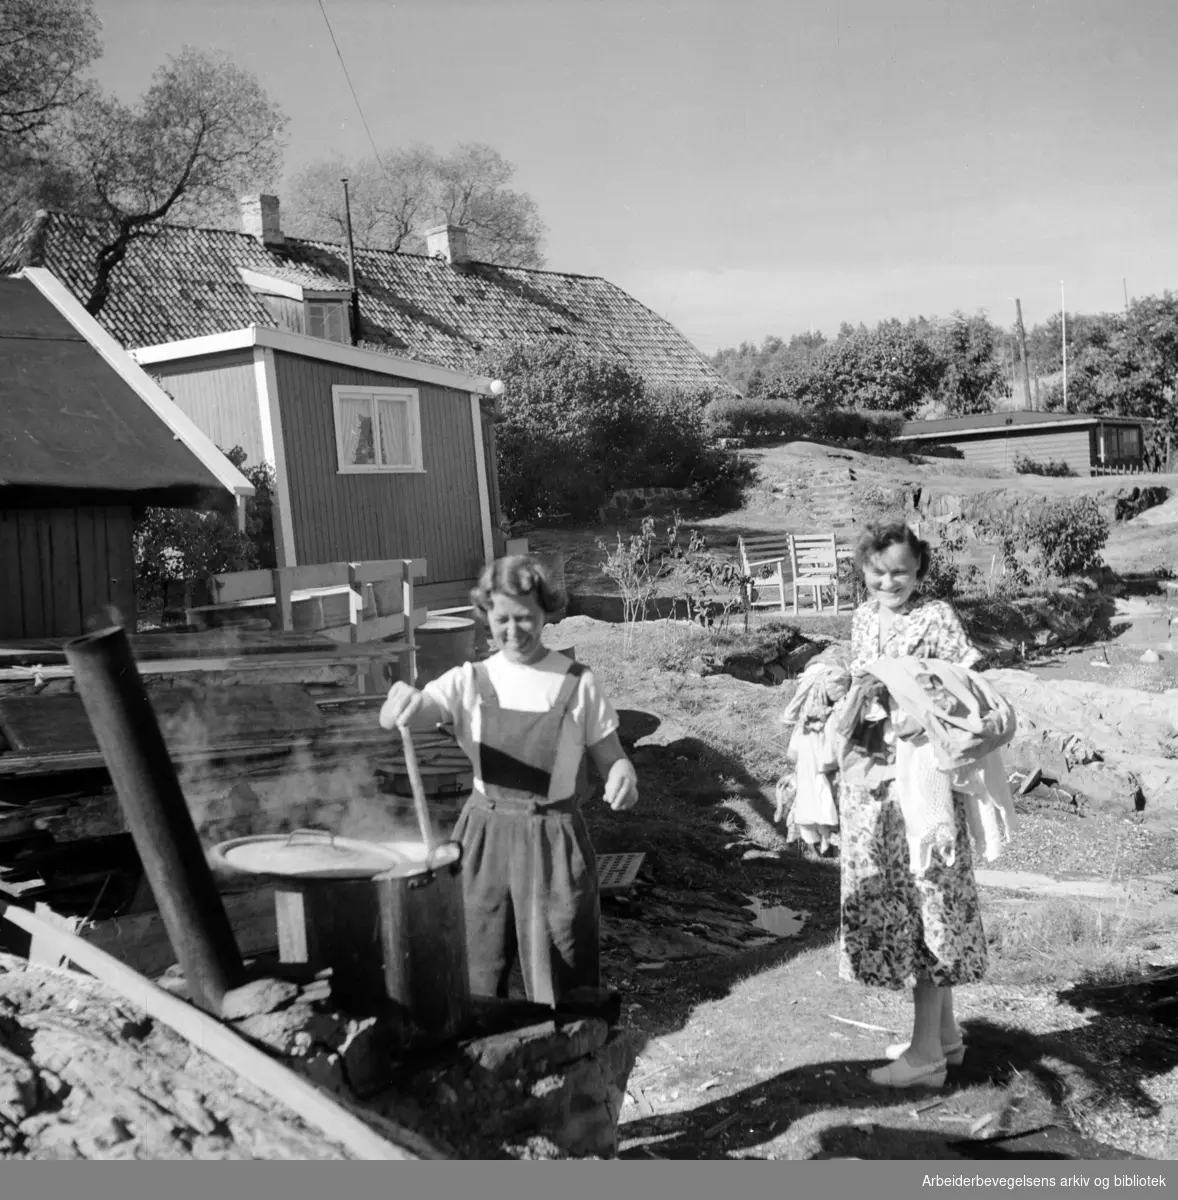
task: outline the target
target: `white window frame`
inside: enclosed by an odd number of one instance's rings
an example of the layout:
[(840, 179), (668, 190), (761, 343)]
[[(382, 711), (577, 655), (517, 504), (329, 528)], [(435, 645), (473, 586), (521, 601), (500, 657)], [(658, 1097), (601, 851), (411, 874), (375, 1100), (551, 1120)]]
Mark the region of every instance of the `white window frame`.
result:
[[(337, 455), (337, 474), (424, 474), (421, 431), (419, 390), (414, 388), (396, 388), (348, 385), (334, 385), (332, 389), (333, 405), (333, 426)], [(386, 465), (379, 462), (369, 465), (346, 464), (343, 458), (343, 443), (341, 437), (341, 402), (345, 399), (368, 399), (372, 401), (373, 438), (375, 455), (380, 456), (379, 410), (378, 399), (404, 402), (408, 405), (410, 446), (412, 461), (410, 465)]]
[[(348, 300), (331, 297), (309, 297), (304, 300), (304, 323), (308, 335), (335, 344), (350, 344)], [(338, 337), (312, 333), (312, 309), (316, 306), (336, 313)], [(323, 322), (325, 329), (329, 324), (325, 318)]]

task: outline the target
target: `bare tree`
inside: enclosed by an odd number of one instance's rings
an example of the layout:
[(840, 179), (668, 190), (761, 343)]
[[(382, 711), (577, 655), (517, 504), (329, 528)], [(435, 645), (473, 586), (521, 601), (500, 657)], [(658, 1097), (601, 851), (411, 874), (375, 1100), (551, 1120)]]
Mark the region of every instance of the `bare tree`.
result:
[(429, 223), (434, 162), (433, 152), (420, 146), (392, 152), (378, 161), (373, 157), (350, 165), (338, 156), (311, 164), (297, 173), (292, 180), (290, 201), (286, 204), (284, 220), (290, 230), (308, 237), (341, 242), (347, 230), (340, 179), (348, 178), (354, 240), (360, 247), (399, 250), (415, 236), (415, 231)]
[(81, 74), (101, 53), (98, 35), (100, 26), (90, 0), (0, 0), (0, 143), (22, 143), (46, 129), (55, 118), (79, 100), (87, 86)]
[(217, 219), (241, 192), (272, 183), (280, 171), (286, 118), (253, 75), (224, 56), (186, 47), (156, 72), (146, 93), (130, 107), (113, 97), (94, 94), (84, 98), (69, 116), (62, 147), (82, 197), (111, 230), (96, 253), (94, 280), (85, 306), (92, 315), (100, 312), (109, 296), (111, 276), (137, 238), (149, 235), (154, 224), (167, 219), (178, 223)]
[(361, 247), (424, 252), (423, 229), (444, 222), (463, 226), (468, 230), (471, 257), (501, 265), (542, 266), (542, 244), (545, 228), (533, 199), (508, 187), (516, 168), (488, 145), (464, 144), (447, 156), (423, 145), (393, 150), (351, 165), (338, 157), (313, 163), (296, 174), (290, 183), (286, 222), (291, 232), (306, 237), (340, 241), (346, 228), (340, 177), (349, 178), (354, 238)]

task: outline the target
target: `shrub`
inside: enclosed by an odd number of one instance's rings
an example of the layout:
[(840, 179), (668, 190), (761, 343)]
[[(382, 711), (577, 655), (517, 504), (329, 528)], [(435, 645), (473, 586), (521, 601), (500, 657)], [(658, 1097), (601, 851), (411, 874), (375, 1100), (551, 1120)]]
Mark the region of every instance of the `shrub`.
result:
[(273, 473), (267, 464), (245, 468), (246, 453), (238, 446), (224, 454), (254, 485), (257, 494), (246, 503), (246, 526), (244, 534), (237, 529), (235, 514), (187, 509), (147, 508), (135, 527), (136, 600), (141, 613), (157, 610), (164, 605), (168, 583), (197, 578), (207, 573), (232, 572), (276, 565), (272, 511)]
[(500, 406), (504, 419), (497, 432), (501, 497), (506, 516), (515, 522), (564, 512), (580, 518), (592, 516), (613, 490), (630, 487), (660, 486), (678, 488), (696, 486), (704, 492), (730, 484), (741, 472), (716, 445), (704, 413), (714, 396), (708, 391), (649, 386), (622, 360), (595, 354), (569, 340), (511, 343), (483, 360), (482, 369), (505, 381), (506, 390)]
[(1017, 453), (1013, 461), (1016, 473), (1020, 474), (1047, 477), (1076, 477), (1076, 472), (1068, 463), (1053, 460), (1046, 463), (1042, 463)]
[(717, 399), (710, 404), (706, 414), (709, 425), (717, 436), (742, 438), (753, 441), (783, 441), (806, 440), (833, 442), (856, 440), (867, 442), (891, 442), (905, 422), (901, 414), (858, 410), (806, 408), (785, 400), (735, 397)]
[(1084, 573), (1102, 565), (1101, 552), (1109, 536), (1109, 524), (1093, 497), (1085, 496), (1068, 499), (1055, 499), (1046, 504), (1043, 509), (1026, 520), (1023, 531), (1026, 544), (1033, 550), (1042, 569), (1050, 575), (1066, 576)]
[(932, 549), (929, 571), (920, 589), (930, 597), (951, 601), (976, 580), (977, 567), (960, 563), (960, 557), (965, 547), (965, 537), (963, 532), (957, 531), (944, 537)]

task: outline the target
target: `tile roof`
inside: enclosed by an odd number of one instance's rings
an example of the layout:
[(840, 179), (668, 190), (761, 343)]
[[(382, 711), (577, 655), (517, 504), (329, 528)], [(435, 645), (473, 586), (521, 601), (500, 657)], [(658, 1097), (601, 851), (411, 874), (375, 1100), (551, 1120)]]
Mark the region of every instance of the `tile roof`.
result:
[[(471, 370), (480, 352), (510, 339), (568, 335), (594, 351), (618, 355), (651, 383), (730, 389), (703, 354), (667, 321), (604, 278), (477, 263), (454, 266), (442, 259), (378, 250), (356, 250), (363, 342), (402, 356), (458, 370)], [(100, 314), (101, 323), (129, 349), (219, 333), (251, 325), (276, 327), (276, 321), (240, 277), (238, 267), (285, 277), (315, 289), (348, 286), (345, 250), (336, 244), (287, 238), (281, 247), (267, 247), (251, 236), (235, 231), (162, 225), (134, 243), (112, 278), (111, 296)], [(44, 264), (83, 299), (93, 279), (93, 260), (101, 228), (97, 224), (68, 214), (41, 212), (18, 239), (0, 250), (0, 270)]]

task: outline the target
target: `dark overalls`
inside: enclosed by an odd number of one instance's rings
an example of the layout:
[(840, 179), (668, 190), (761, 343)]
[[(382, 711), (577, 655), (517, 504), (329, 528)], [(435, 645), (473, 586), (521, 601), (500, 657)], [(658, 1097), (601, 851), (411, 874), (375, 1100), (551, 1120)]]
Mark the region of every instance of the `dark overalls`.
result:
[(599, 985), (599, 897), (596, 859), (576, 795), (555, 800), (547, 799), (562, 723), (585, 667), (571, 662), (553, 707), (546, 714), (502, 709), (484, 663), (475, 663), (474, 670), (481, 711), (481, 731), (475, 767), (484, 787), (470, 796), (453, 833), (463, 846), (467, 945), (473, 994), (504, 997), (517, 950), (529, 1000), (551, 1005), (572, 988)]

